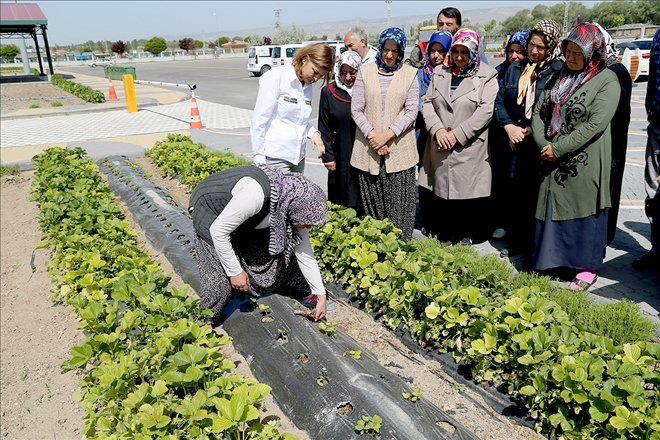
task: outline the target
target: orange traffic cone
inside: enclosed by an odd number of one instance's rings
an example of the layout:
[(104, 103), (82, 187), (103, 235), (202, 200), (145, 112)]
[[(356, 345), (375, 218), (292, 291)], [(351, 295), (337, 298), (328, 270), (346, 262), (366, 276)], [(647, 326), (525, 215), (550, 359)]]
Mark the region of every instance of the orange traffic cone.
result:
[(107, 78), (109, 79), (109, 101), (118, 101), (118, 98), (113, 85), (112, 80), (111, 78)]
[(195, 96), (194, 91), (191, 90), (192, 95), (191, 106), (190, 129), (199, 129), (203, 128), (202, 122), (200, 116), (200, 115)]

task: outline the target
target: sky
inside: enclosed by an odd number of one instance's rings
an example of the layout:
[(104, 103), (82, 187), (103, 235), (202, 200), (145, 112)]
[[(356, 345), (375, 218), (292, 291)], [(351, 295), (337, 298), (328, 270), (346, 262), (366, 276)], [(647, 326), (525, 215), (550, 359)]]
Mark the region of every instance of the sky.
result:
[[(275, 26), (275, 9), (281, 9), (280, 20), (281, 26), (301, 25), (361, 18), (387, 18), (388, 5), (386, 1), (246, 1), (126, 1), (69, 1), (31, 0), (38, 4), (48, 19), (48, 38), (51, 46), (81, 43), (87, 41), (148, 39), (156, 36), (204, 34), (209, 40), (224, 35), (230, 38), (235, 35), (231, 31)], [(396, 17), (429, 14), (434, 17), (440, 9), (453, 3), (418, 1), (391, 1), (389, 5), (391, 17)], [(527, 1), (523, 0), (505, 1), (461, 1), (453, 2), (462, 11), (498, 7), (516, 6), (524, 8), (532, 8), (537, 4), (553, 5), (561, 1)], [(581, 1), (586, 5), (593, 6), (594, 1)]]

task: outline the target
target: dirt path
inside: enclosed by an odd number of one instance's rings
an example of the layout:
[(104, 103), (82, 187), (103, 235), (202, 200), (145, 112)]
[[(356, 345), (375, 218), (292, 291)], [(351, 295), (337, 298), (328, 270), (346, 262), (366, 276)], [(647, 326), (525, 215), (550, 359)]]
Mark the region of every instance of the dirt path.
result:
[[(52, 286), (45, 264), (49, 261), (49, 252), (44, 249), (35, 250), (41, 236), (36, 218), (38, 211), (36, 203), (28, 201), (32, 172), (24, 172), (20, 179), (4, 181), (0, 184), (1, 231), (0, 258), (1, 277), (0, 298), (0, 362), (1, 382), (0, 391), (1, 407), (0, 428), (2, 439), (80, 439), (84, 414), (72, 397), (77, 388), (78, 378), (74, 372), (61, 374), (60, 364), (69, 358), (69, 350), (83, 338), (83, 334), (77, 330), (77, 322), (70, 307), (66, 305), (54, 305), (48, 296)], [(31, 259), (33, 250), (35, 254), (34, 264), (37, 270), (32, 274)]]

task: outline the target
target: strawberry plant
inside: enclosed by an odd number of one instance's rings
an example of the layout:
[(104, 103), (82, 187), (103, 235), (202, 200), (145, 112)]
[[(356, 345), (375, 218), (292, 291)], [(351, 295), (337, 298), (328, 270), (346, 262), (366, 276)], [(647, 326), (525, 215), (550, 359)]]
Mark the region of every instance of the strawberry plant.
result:
[(240, 375), (232, 374), (235, 365), (220, 354), (220, 348), (229, 342), (230, 337), (217, 337), (204, 322), (211, 312), (198, 309), (198, 300), (188, 294), (188, 287), (168, 288), (170, 277), (137, 246), (136, 235), (112, 200), (113, 195), (99, 176), (97, 167), (82, 150), (52, 148), (33, 158), (37, 168), (31, 191), (31, 199), (39, 203), (40, 211), (38, 218), (44, 237), (40, 246), (49, 248), (53, 256), (47, 267), (55, 286), (52, 293), (54, 300), (71, 303), (86, 336), (79, 345), (71, 349), (71, 358), (62, 364), (63, 370), (75, 370), (81, 373), (80, 389), (74, 395), (86, 413), (83, 434), (88, 438), (259, 438), (294, 439), (291, 435), (280, 435), (275, 427), (261, 423), (259, 419), (263, 398), (270, 393), (270, 387)]
[[(329, 204), (329, 222), (310, 231), (310, 239), (325, 282), (338, 282), (346, 292), (391, 329), (405, 329), (423, 346), (449, 352), (470, 369), (476, 381), (491, 384), (500, 383), (529, 409), (538, 430), (569, 439), (601, 438), (608, 439), (660, 439), (660, 344), (646, 341), (653, 337), (654, 326), (632, 305), (624, 302), (607, 306), (596, 306), (546, 279), (520, 274), (513, 277), (510, 266), (493, 256), (478, 257), (474, 249), (464, 246), (443, 247), (432, 239), (405, 243), (398, 240), (399, 230), (388, 220), (379, 221), (370, 217), (358, 218), (353, 210)], [(167, 156), (184, 155), (189, 146), (185, 139), (171, 138)], [(359, 422), (363, 432), (373, 420), (366, 416)], [(185, 178), (196, 184), (203, 174)]]
[(359, 434), (364, 435), (369, 435), (373, 437), (377, 437), (379, 436), (382, 423), (382, 418), (377, 415), (370, 416), (366, 415), (361, 417), (358, 421), (356, 425), (355, 429)]

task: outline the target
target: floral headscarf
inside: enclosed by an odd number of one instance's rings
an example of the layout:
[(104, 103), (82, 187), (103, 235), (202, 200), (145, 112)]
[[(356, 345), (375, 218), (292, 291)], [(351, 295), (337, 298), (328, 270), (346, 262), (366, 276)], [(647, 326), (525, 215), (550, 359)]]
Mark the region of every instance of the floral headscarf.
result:
[(561, 126), (561, 106), (571, 97), (573, 93), (607, 67), (607, 50), (603, 35), (597, 27), (590, 23), (583, 23), (576, 26), (562, 43), (561, 47), (562, 53), (565, 53), (567, 43), (572, 42), (579, 46), (585, 58), (585, 68), (579, 72), (571, 71), (565, 63), (550, 93), (550, 99), (554, 104), (551, 122), (547, 129), (547, 136), (554, 136), (559, 130)]
[[(454, 36), (450, 50), (445, 58), (443, 65), (451, 70), (452, 75), (461, 78), (474, 76), (480, 67), (479, 42), (479, 36), (475, 31), (465, 28), (467, 29), (460, 29)], [(470, 52), (470, 62), (465, 66), (461, 68), (456, 66), (451, 53), (451, 48), (457, 45), (461, 45), (466, 47)]]
[(303, 240), (292, 225), (320, 225), (327, 222), (327, 201), (322, 189), (303, 175), (299, 173), (284, 173), (265, 164), (254, 164), (266, 174), (270, 182), (270, 230), (269, 253), (273, 256), (283, 254), (287, 266), (295, 247)]
[[(527, 57), (527, 41), (529, 34), (529, 30), (518, 30), (513, 33), (506, 44), (505, 49), (505, 58), (512, 44), (520, 44), (523, 48), (524, 57)], [(508, 56), (504, 62), (508, 63)]]
[[(388, 28), (381, 33), (378, 45), (378, 50), (376, 56), (376, 63), (378, 68), (382, 71), (388, 73), (396, 71), (400, 66), (402, 61), (403, 61), (406, 44), (406, 39), (405, 32), (399, 28)], [(392, 66), (387, 66), (383, 60), (381, 54), (386, 40), (392, 40), (396, 42), (399, 50), (395, 64)]]
[(607, 49), (607, 66), (610, 66), (615, 63), (619, 62), (618, 57), (618, 49), (616, 48), (616, 44), (609, 33), (598, 23), (594, 22), (595, 23), (591, 23), (596, 26), (600, 31), (604, 38)]
[(550, 65), (561, 53), (558, 46), (560, 35), (560, 27), (553, 19), (544, 19), (537, 23), (529, 32), (525, 46), (526, 51), (531, 37), (536, 33), (543, 34), (546, 40), (547, 48), (546, 57), (538, 63), (532, 63), (528, 53), (526, 59), (522, 61), (526, 65), (519, 79), (518, 88), (517, 104), (520, 105), (525, 98), (525, 118), (531, 119), (536, 92), (535, 84), (537, 76), (537, 72), (541, 72), (544, 68)]
[(433, 32), (430, 38), (426, 50), (426, 62), (423, 68), (423, 79), (426, 85), (429, 85), (435, 66), (431, 64), (430, 53), (430, 49), (433, 44), (438, 43), (443, 47), (446, 53), (448, 53), (452, 42), (453, 36), (451, 32), (444, 30)]
[(352, 86), (348, 86), (342, 82), (340, 74), (341, 67), (344, 65), (347, 65), (357, 70), (362, 65), (362, 59), (360, 55), (356, 52), (347, 50), (340, 56), (334, 67), (335, 81), (336, 86), (344, 90), (352, 97)]

